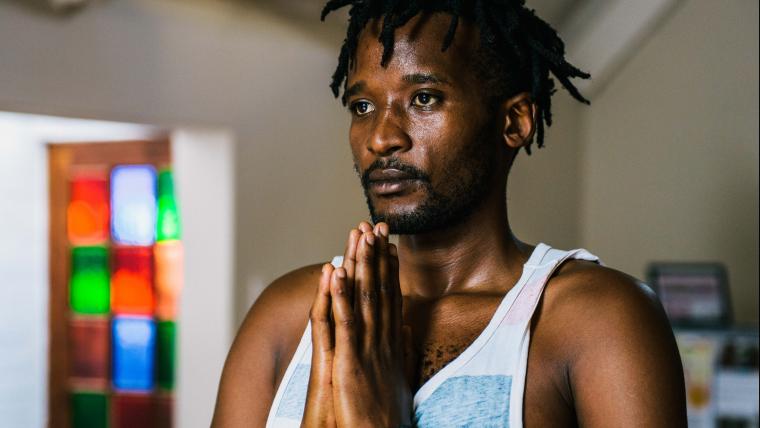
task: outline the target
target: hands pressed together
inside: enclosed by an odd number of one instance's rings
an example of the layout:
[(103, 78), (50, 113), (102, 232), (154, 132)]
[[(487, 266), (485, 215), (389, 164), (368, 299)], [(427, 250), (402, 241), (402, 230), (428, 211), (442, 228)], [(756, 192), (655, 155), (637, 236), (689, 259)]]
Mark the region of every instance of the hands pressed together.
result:
[(337, 268), (328, 263), (323, 266), (317, 293), (310, 312), (312, 340), (312, 363), (302, 427), (398, 427), (408, 423), (412, 408), (412, 395), (409, 383), (413, 358), (410, 330), (402, 326), (402, 300), (398, 271), (399, 266), (397, 248), (388, 241), (388, 225), (380, 222), (373, 228), (365, 221), (349, 234), (342, 266)]

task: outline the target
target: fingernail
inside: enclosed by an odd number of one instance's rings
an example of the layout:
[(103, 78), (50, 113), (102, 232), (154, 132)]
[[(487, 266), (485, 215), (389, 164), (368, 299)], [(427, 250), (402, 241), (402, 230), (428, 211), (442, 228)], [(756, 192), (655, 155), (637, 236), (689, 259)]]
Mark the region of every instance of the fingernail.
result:
[(386, 223), (382, 223), (379, 225), (380, 233), (381, 233), (383, 237), (387, 239), (389, 234), (389, 227)]
[(374, 234), (369, 233), (369, 234), (366, 235), (366, 238), (365, 238), (368, 245), (373, 246), (375, 237)]
[(345, 270), (343, 268), (340, 268), (336, 269), (336, 277), (340, 279), (344, 279), (346, 276)]
[(389, 247), (389, 254), (394, 257), (396, 257), (398, 256), (398, 252), (396, 247), (394, 244), (390, 244)]

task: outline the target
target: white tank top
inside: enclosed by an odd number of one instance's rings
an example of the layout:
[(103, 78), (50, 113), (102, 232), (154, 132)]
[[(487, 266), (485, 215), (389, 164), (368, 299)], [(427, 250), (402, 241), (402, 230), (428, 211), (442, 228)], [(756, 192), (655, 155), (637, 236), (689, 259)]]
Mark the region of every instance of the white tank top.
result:
[[(414, 395), (412, 424), (417, 427), (467, 427), (518, 428), (523, 426), (523, 404), (530, 333), (530, 321), (546, 284), (557, 268), (566, 260), (575, 259), (599, 262), (597, 257), (582, 249), (567, 251), (556, 250), (544, 244), (538, 244), (523, 268), (522, 275), (514, 287), (507, 292), (485, 329), (463, 352), (424, 383)], [(304, 409), (311, 363), (311, 327), (309, 323), (285, 373), (272, 404), (267, 421), (267, 427), (299, 427)], [(337, 268), (342, 262), (342, 257), (336, 257), (332, 262)]]

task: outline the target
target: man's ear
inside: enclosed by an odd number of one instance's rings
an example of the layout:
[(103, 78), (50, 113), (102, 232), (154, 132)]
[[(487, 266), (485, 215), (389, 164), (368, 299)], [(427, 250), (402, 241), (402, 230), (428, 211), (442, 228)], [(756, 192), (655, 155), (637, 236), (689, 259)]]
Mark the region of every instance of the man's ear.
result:
[(536, 129), (535, 118), (536, 107), (527, 91), (516, 95), (504, 101), (501, 106), (501, 111), (504, 116), (504, 120), (503, 138), (508, 147), (518, 149), (528, 144), (532, 139)]

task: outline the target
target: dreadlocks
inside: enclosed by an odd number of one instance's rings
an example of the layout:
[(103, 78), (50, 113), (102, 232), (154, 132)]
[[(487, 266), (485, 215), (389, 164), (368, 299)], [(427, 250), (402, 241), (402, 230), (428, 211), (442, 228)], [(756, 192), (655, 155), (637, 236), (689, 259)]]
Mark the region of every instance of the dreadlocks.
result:
[[(530, 91), (537, 110), (537, 143), (539, 148), (543, 147), (544, 127), (552, 124), (551, 97), (555, 91), (554, 82), (549, 73), (553, 74), (575, 99), (585, 104), (589, 104), (569, 79), (574, 78), (590, 78), (589, 74), (578, 69), (566, 61), (564, 44), (552, 27), (536, 16), (534, 11), (525, 8), (525, 0), (329, 0), (321, 13), (322, 21), (329, 13), (346, 6), (350, 6), (347, 34), (340, 52), (338, 65), (330, 86), (334, 95), (339, 96), (340, 88), (347, 80), (348, 71), (352, 67), (360, 33), (370, 20), (383, 18), (379, 39), (383, 46), (381, 65), (386, 66), (392, 56), (395, 30), (420, 13), (444, 12), (451, 15), (450, 25), (442, 43), (442, 51), (446, 51), (452, 43), (461, 17), (471, 20), (480, 30), (480, 62), (485, 62), (478, 69), (483, 74), (496, 102), (523, 91)], [(531, 142), (525, 146), (526, 152), (531, 153)]]

